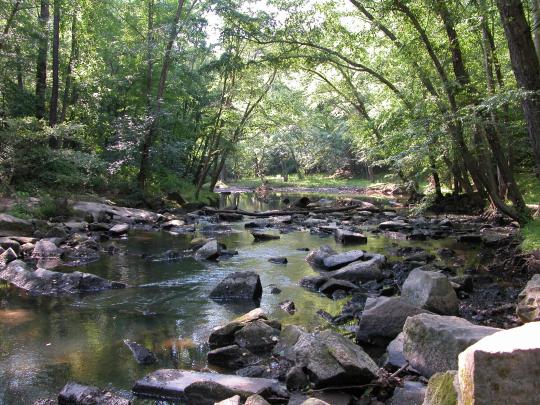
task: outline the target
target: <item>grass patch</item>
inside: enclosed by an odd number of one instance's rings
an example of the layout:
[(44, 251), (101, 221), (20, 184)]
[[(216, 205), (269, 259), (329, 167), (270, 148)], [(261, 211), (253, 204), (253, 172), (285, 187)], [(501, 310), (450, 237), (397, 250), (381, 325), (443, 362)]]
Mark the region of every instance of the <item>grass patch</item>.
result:
[(540, 221), (539, 219), (528, 222), (522, 229), (521, 233), (523, 238), (522, 245), (522, 250), (526, 252), (534, 250), (540, 248)]
[(520, 173), (515, 175), (516, 181), (523, 195), (524, 199), (527, 204), (540, 204), (540, 182), (534, 174), (530, 173)]

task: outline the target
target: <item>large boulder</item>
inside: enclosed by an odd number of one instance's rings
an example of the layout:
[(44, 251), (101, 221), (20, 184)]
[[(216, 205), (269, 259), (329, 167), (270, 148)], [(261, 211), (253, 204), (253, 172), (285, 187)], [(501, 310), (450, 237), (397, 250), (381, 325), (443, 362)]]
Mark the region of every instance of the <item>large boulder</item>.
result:
[(381, 269), (386, 260), (384, 256), (377, 254), (373, 254), (369, 255), (365, 254), (362, 259), (367, 259), (365, 260), (358, 261), (348, 264), (348, 265), (337, 270), (331, 271), (324, 274), (331, 278), (346, 280), (353, 282), (365, 282), (375, 280), (379, 280), (383, 278), (383, 275)]
[(122, 223), (124, 224), (119, 224), (115, 225), (109, 229), (108, 233), (115, 237), (121, 236), (128, 233), (130, 226), (126, 223)]
[(457, 369), (459, 354), (468, 347), (483, 338), (501, 330), (496, 328), (475, 325), (464, 319), (451, 316), (443, 316), (432, 314), (420, 314), (407, 318), (403, 331), (404, 335), (403, 350), (405, 358), (410, 362), (411, 366), (425, 376), (430, 377), (437, 372)]
[(4, 213), (0, 213), (0, 236), (18, 235), (23, 236), (32, 236), (34, 231), (34, 227), (32, 222), (18, 218)]
[(353, 250), (345, 252), (328, 256), (323, 259), (323, 264), (326, 269), (331, 270), (335, 270), (340, 268), (351, 263), (361, 259), (365, 253), (361, 250)]
[(447, 277), (441, 273), (432, 271), (426, 271), (419, 269), (415, 269), (409, 275), (402, 286), (401, 297), (413, 305), (443, 315), (457, 315), (459, 312), (459, 302), (455, 291)]
[(249, 323), (259, 320), (267, 320), (267, 316), (261, 308), (257, 308), (235, 319), (227, 324), (226, 325), (214, 328), (209, 338), (209, 344), (211, 348), (217, 348), (231, 345), (235, 343), (235, 333)]
[(184, 401), (192, 405), (212, 405), (217, 402), (239, 394), (244, 399), (256, 393), (265, 398), (272, 396), (278, 385), (277, 380), (261, 378), (252, 378), (233, 375), (172, 369), (160, 369), (137, 381), (132, 389), (134, 393), (141, 396), (155, 398), (161, 400), (166, 399), (175, 401)]
[(250, 271), (245, 271), (243, 272), (234, 272), (226, 277), (214, 288), (210, 294), (211, 299), (224, 300), (236, 300), (240, 299), (253, 300), (257, 301), (261, 299), (262, 295), (262, 287), (259, 276), (257, 273)]
[(516, 308), (516, 313), (522, 322), (531, 322), (540, 320), (540, 274), (535, 274), (520, 293), (518, 297), (518, 304)]
[(361, 343), (367, 343), (378, 346), (386, 346), (395, 338), (400, 334), (407, 318), (422, 313), (427, 313), (428, 311), (412, 305), (400, 297), (387, 297), (382, 296), (375, 298), (368, 298), (365, 304), (364, 310), (361, 317), (357, 334), (357, 341)]
[(13, 249), (14, 252), (19, 255), (21, 252), (21, 244), (16, 240), (11, 238), (5, 237), (0, 237), (0, 247), (6, 250), (10, 248)]
[(230, 346), (220, 347), (209, 351), (207, 355), (208, 363), (212, 365), (223, 367), (228, 369), (235, 370), (259, 363), (259, 358), (253, 355), (250, 351), (235, 344)]
[(34, 271), (28, 270), (24, 262), (17, 260), (10, 263), (4, 270), (0, 271), (0, 279), (8, 282), (16, 287), (28, 292), (31, 295), (36, 295), (55, 296), (76, 293), (84, 293), (95, 292), (107, 289), (123, 288), (127, 286), (122, 283), (110, 281), (88, 273), (77, 272), (67, 273), (57, 272), (39, 268)]
[(195, 258), (199, 260), (215, 260), (219, 257), (221, 250), (219, 243), (214, 239), (210, 240), (197, 250), (195, 254)]
[(62, 253), (62, 249), (58, 248), (54, 243), (48, 240), (43, 239), (37, 242), (34, 247), (32, 254), (32, 258), (39, 258), (37, 259), (46, 258), (56, 258), (60, 257)]
[(316, 388), (331, 386), (368, 383), (377, 376), (378, 367), (375, 363), (360, 347), (341, 335), (331, 331), (324, 331), (311, 334), (296, 326), (291, 325), (284, 328), (280, 336), (280, 342), (274, 349), (274, 354), (286, 358), (297, 366), (302, 367), (311, 382)]
[(88, 405), (92, 404), (109, 405), (128, 405), (132, 403), (129, 400), (108, 391), (102, 390), (96, 387), (83, 385), (73, 382), (68, 382), (62, 389), (58, 397), (58, 405)]
[(6, 267), (9, 263), (15, 261), (18, 257), (14, 250), (10, 248), (8, 248), (8, 249), (1, 253), (0, 256), (0, 269), (2, 269)]
[(272, 349), (279, 339), (280, 330), (273, 327), (263, 320), (256, 320), (248, 323), (239, 330), (235, 332), (234, 341), (239, 347), (244, 348), (253, 353), (263, 353), (271, 351)]
[(520, 327), (498, 332), (484, 338), (468, 348), (459, 355), (458, 381), (459, 389), (459, 404), (472, 404), (479, 405), (502, 404), (524, 405), (540, 403), (540, 387), (538, 377), (540, 373), (540, 322), (533, 322)]

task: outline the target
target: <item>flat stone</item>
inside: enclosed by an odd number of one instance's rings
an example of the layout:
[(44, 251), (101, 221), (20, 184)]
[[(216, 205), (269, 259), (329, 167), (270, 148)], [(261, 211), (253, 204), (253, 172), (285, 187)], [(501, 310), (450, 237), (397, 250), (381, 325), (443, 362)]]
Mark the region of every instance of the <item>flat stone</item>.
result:
[(89, 405), (93, 404), (108, 405), (130, 405), (131, 403), (129, 400), (121, 397), (108, 391), (102, 390), (96, 387), (90, 386), (85, 386), (74, 382), (70, 382), (63, 387), (58, 397), (58, 405)]
[(452, 285), (448, 279), (444, 274), (433, 271), (426, 271), (419, 269), (415, 269), (409, 275), (402, 286), (401, 297), (406, 301), (417, 307), (424, 308), (430, 311), (444, 315), (457, 315), (459, 312), (459, 302), (455, 291)]
[(361, 259), (365, 253), (360, 250), (352, 250), (347, 252), (337, 254), (325, 257), (323, 261), (324, 267), (329, 270), (335, 270), (340, 268), (351, 263)]
[(278, 234), (263, 231), (255, 230), (250, 232), (256, 242), (261, 242), (273, 240), (280, 239), (280, 235)]
[(16, 234), (22, 236), (32, 236), (34, 231), (34, 227), (32, 222), (15, 217), (4, 213), (0, 213), (0, 236), (8, 236)]
[(328, 296), (331, 296), (335, 291), (340, 290), (347, 292), (359, 289), (359, 287), (351, 282), (346, 280), (340, 280), (331, 278), (322, 285), (319, 289), (319, 291)]
[(539, 377), (540, 373), (540, 322), (532, 322), (520, 327), (498, 332), (484, 338), (468, 348), (459, 355), (458, 383), (459, 389), (459, 403), (481, 405), (502, 404), (523, 405), (540, 403)]
[(338, 254), (337, 252), (328, 245), (324, 245), (317, 249), (312, 251), (308, 253), (305, 260), (311, 265), (318, 268), (324, 268), (324, 259), (330, 256)]
[(375, 280), (379, 280), (383, 277), (381, 269), (386, 260), (384, 256), (377, 254), (372, 254), (369, 258), (365, 255), (363, 258), (368, 259), (351, 263), (337, 270), (331, 271), (325, 274), (328, 278), (332, 278), (346, 280), (353, 282), (365, 282)]
[(337, 243), (346, 244), (363, 244), (367, 243), (367, 237), (361, 233), (349, 231), (341, 229), (335, 229), (334, 236)]
[(235, 370), (256, 364), (259, 359), (253, 355), (250, 351), (235, 344), (228, 346), (222, 347), (209, 351), (207, 355), (208, 363), (212, 365), (220, 366), (231, 370)]
[[(264, 396), (272, 390), (274, 386), (278, 384), (277, 380), (261, 378), (253, 378), (204, 372), (198, 372), (186, 370), (168, 369), (162, 369), (156, 371), (137, 381), (132, 389), (134, 393), (141, 396), (159, 399), (166, 398), (164, 399), (186, 401), (186, 396), (184, 392), (188, 387), (197, 382), (214, 382), (234, 392), (229, 396), (239, 395), (243, 397), (247, 397), (256, 394)], [(226, 397), (219, 400), (228, 398)]]
[(243, 272), (235, 272), (227, 276), (214, 288), (210, 294), (210, 298), (221, 300), (236, 300), (240, 299), (254, 300), (256, 301), (261, 299), (262, 293), (262, 287), (259, 276), (257, 273), (250, 271), (245, 271)]
[(411, 366), (424, 376), (430, 377), (437, 372), (457, 369), (458, 363), (458, 355), (465, 349), (483, 338), (501, 330), (496, 328), (475, 325), (464, 319), (451, 316), (443, 316), (432, 314), (421, 314), (407, 318), (403, 330), (404, 336), (403, 351), (406, 359), (410, 362)]
[(120, 236), (125, 234), (128, 233), (130, 227), (129, 224), (123, 223), (125, 224), (119, 224), (115, 225), (109, 229), (109, 233), (113, 236)]
[(520, 293), (518, 297), (518, 303), (516, 309), (516, 313), (522, 322), (532, 322), (540, 320), (540, 274), (534, 274), (525, 287)]
[(379, 224), (378, 228), (381, 230), (390, 231), (395, 231), (406, 230), (413, 229), (411, 225), (403, 221), (396, 220), (393, 220), (389, 221), (385, 221)]

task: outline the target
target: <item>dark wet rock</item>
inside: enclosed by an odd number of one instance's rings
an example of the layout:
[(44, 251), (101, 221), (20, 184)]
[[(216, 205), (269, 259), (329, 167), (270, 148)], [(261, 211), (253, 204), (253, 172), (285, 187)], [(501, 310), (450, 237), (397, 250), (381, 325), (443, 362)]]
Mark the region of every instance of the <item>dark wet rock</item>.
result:
[(288, 300), (280, 303), (279, 305), (281, 309), (290, 314), (294, 314), (296, 312), (296, 308), (294, 302), (290, 300)]
[(221, 247), (215, 239), (210, 240), (197, 250), (195, 254), (195, 258), (199, 260), (216, 260), (220, 255), (221, 251)]
[(437, 250), (437, 254), (442, 258), (444, 259), (448, 259), (454, 257), (456, 254), (454, 250), (449, 248), (441, 248)]
[(301, 366), (295, 366), (290, 368), (286, 375), (286, 384), (287, 388), (291, 391), (297, 391), (302, 390), (309, 386), (309, 379)]
[(159, 254), (146, 256), (145, 259), (146, 261), (157, 262), (161, 262), (174, 261), (180, 259), (184, 257), (182, 253), (176, 250), (168, 250), (164, 252)]
[(128, 400), (108, 391), (102, 390), (96, 387), (83, 385), (73, 382), (68, 382), (62, 389), (58, 397), (58, 405), (91, 405), (95, 404), (104, 405), (128, 405), (132, 403)]
[(236, 250), (228, 249), (222, 249), (219, 256), (219, 260), (227, 259), (237, 255), (240, 253)]
[(341, 289), (338, 289), (332, 292), (331, 297), (333, 300), (340, 300), (346, 298), (348, 294), (345, 290)]
[(207, 234), (214, 234), (229, 233), (233, 230), (232, 229), (229, 225), (221, 224), (207, 223), (203, 223), (200, 228), (200, 232)]
[(331, 278), (327, 281), (320, 287), (319, 286), (319, 291), (326, 295), (331, 296), (333, 295), (333, 293), (339, 290), (345, 293), (354, 290), (358, 289), (358, 286), (346, 280), (340, 280)]
[(210, 298), (221, 300), (230, 300), (247, 299), (256, 301), (261, 299), (262, 293), (262, 287), (259, 276), (256, 272), (249, 271), (243, 272), (234, 272), (226, 277), (214, 288), (210, 294)]
[(255, 230), (250, 232), (253, 237), (255, 242), (261, 242), (273, 240), (280, 239), (280, 235), (268, 232)]
[(424, 398), (426, 394), (426, 385), (420, 382), (410, 381), (405, 381), (402, 387), (398, 387), (394, 390), (394, 394), (390, 400), (385, 403), (388, 405), (422, 405), (424, 402)]
[(299, 208), (307, 208), (311, 201), (308, 197), (304, 196), (295, 201), (292, 205)]
[(288, 263), (288, 259), (285, 257), (272, 257), (274, 258), (270, 258), (267, 260), (271, 263), (278, 264), (286, 264)]
[(518, 303), (516, 309), (516, 314), (522, 322), (532, 322), (540, 320), (540, 274), (535, 274), (528, 282), (524, 289), (520, 293), (518, 297)]
[(62, 256), (62, 250), (55, 245), (55, 244), (48, 240), (39, 240), (35, 245), (32, 255), (33, 258), (54, 258)]
[(130, 227), (129, 224), (125, 223), (123, 224), (119, 224), (115, 225), (108, 230), (109, 234), (116, 237), (121, 236), (128, 233)]
[(244, 348), (255, 354), (268, 352), (271, 351), (275, 344), (277, 343), (280, 332), (280, 330), (273, 327), (263, 320), (259, 319), (247, 323), (240, 329), (234, 333), (234, 341), (239, 347)]
[(124, 344), (129, 348), (133, 355), (133, 356), (137, 363), (145, 365), (150, 364), (157, 362), (157, 358), (156, 358), (155, 354), (142, 345), (128, 339), (124, 339)]
[(235, 344), (211, 350), (207, 355), (208, 363), (212, 365), (223, 367), (231, 370), (235, 370), (256, 364), (259, 360), (253, 353), (246, 349)]
[(254, 366), (249, 366), (236, 370), (235, 374), (240, 376), (247, 377), (264, 377), (267, 371), (267, 367), (260, 365), (252, 365)]
[(365, 253), (360, 250), (352, 250), (347, 252), (346, 252), (328, 256), (323, 259), (323, 264), (325, 268), (331, 270), (335, 270), (340, 268), (351, 263), (361, 259)]
[(264, 228), (268, 225), (268, 221), (266, 220), (256, 220), (254, 221), (246, 222), (244, 226), (247, 230), (248, 229)]
[(482, 236), (479, 234), (467, 234), (463, 235), (459, 235), (456, 240), (461, 243), (474, 244), (480, 244), (482, 241)]
[(428, 236), (427, 232), (421, 230), (415, 229), (408, 235), (407, 234), (407, 239), (410, 240), (419, 241), (423, 241), (427, 240)]
[(299, 281), (299, 285), (304, 288), (308, 290), (316, 292), (328, 279), (328, 277), (320, 276), (305, 276)]
[[(277, 380), (258, 378), (251, 378), (239, 376), (171, 369), (164, 369), (156, 371), (137, 381), (132, 391), (137, 395), (159, 399), (163, 398), (173, 400), (187, 401), (190, 405), (212, 405), (216, 402), (238, 395), (244, 398), (254, 394), (258, 394), (266, 398), (272, 396), (278, 384)], [(215, 395), (217, 391), (221, 395)]]
[(296, 366), (303, 367), (311, 383), (317, 388), (328, 386), (335, 386), (353, 384), (357, 385), (369, 382), (377, 375), (378, 367), (368, 355), (358, 346), (343, 336), (331, 331), (326, 331), (310, 334), (301, 328), (293, 326), (287, 326), (282, 331), (279, 344), (274, 349), (275, 354), (294, 362)]
[(270, 293), (274, 295), (277, 295), (281, 293), (282, 291), (281, 289), (275, 286), (274, 286), (272, 287), (271, 288)]
[(310, 249), (306, 247), (307, 248), (298, 248), (295, 250), (300, 251), (309, 252), (310, 250)]
[(433, 312), (444, 315), (457, 315), (459, 312), (459, 302), (455, 291), (447, 277), (443, 274), (438, 272), (415, 269), (409, 275), (402, 287), (401, 297), (406, 301), (417, 307), (426, 309)]
[(457, 276), (449, 277), (449, 281), (454, 284), (453, 285), (456, 292), (460, 292), (463, 291), (468, 293), (472, 293), (474, 289), (474, 281), (472, 276), (470, 275), (459, 275), (461, 276)]
[(499, 331), (501, 329), (475, 325), (464, 319), (452, 316), (444, 316), (432, 314), (420, 314), (408, 318), (405, 323), (403, 331), (404, 335), (403, 351), (406, 359), (410, 362), (411, 366), (425, 376), (430, 378), (434, 373), (458, 369), (458, 354), (481, 339)]
[(225, 221), (231, 222), (242, 221), (244, 217), (243, 216), (243, 215), (236, 213), (220, 213), (219, 215), (219, 219)]
[(459, 355), (459, 367), (457, 375), (459, 398), (459, 403), (468, 404), (540, 404), (540, 392), (538, 388), (538, 373), (540, 373), (540, 322), (531, 322), (519, 327), (501, 331), (486, 337), (469, 347)]
[(392, 220), (390, 221), (385, 221), (379, 224), (378, 228), (381, 230), (386, 231), (400, 231), (413, 229), (411, 225), (404, 221), (396, 220)]
[(324, 259), (330, 256), (336, 255), (338, 253), (327, 245), (323, 245), (318, 249), (312, 251), (307, 255), (305, 260), (312, 266), (319, 268), (324, 268)]
[(4, 270), (0, 272), (0, 278), (8, 282), (16, 287), (28, 292), (31, 295), (45, 295), (50, 296), (77, 293), (82, 293), (95, 292), (107, 289), (123, 288), (127, 286), (122, 283), (110, 281), (91, 274), (79, 272), (65, 273), (51, 271), (39, 268), (34, 271), (27, 270), (26, 265), (20, 261), (12, 261)]
[(202, 237), (196, 237), (198, 238), (193, 238), (190, 242), (190, 248), (195, 251), (199, 249), (207, 243), (209, 242), (209, 239)]
[[(5, 268), (8, 264), (16, 260), (18, 257), (14, 250), (10, 248), (9, 248), (0, 254), (0, 269), (1, 269)], [(2, 274), (1, 272), (0, 275)]]
[(363, 283), (369, 281), (382, 279), (383, 275), (381, 269), (386, 260), (384, 256), (377, 254), (371, 255), (364, 255), (363, 260), (354, 262), (340, 269), (324, 273), (330, 278), (341, 279), (350, 281), (354, 283), (359, 282)]
[(365, 304), (364, 310), (360, 319), (359, 327), (357, 333), (357, 342), (366, 343), (377, 346), (384, 347), (388, 345), (402, 330), (406, 320), (410, 316), (428, 312), (409, 303), (400, 297), (381, 297), (375, 298), (368, 298)]
[(0, 247), (6, 250), (10, 248), (18, 255), (21, 253), (21, 244), (16, 240), (6, 237), (1, 237), (0, 240)]
[(434, 256), (424, 251), (425, 252), (412, 253), (414, 254), (408, 255), (405, 259), (405, 261), (410, 262), (419, 262), (428, 263), (434, 260), (435, 258)]
[(336, 229), (334, 235), (336, 242), (343, 244), (363, 244), (367, 243), (367, 237), (361, 233), (349, 231), (341, 229)]
[(260, 319), (267, 320), (267, 316), (261, 308), (257, 308), (235, 319), (224, 326), (216, 327), (210, 335), (209, 342), (211, 348), (216, 348), (231, 345), (235, 343), (235, 333), (249, 323)]
[(32, 236), (34, 231), (34, 227), (32, 222), (18, 218), (4, 213), (0, 213), (0, 236), (18, 235), (23, 236)]

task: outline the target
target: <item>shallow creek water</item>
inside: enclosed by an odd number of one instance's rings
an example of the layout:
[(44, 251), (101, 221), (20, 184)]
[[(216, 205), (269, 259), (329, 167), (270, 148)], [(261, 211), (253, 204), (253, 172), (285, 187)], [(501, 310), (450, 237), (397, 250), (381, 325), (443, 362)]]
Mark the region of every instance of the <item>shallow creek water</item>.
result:
[[(305, 325), (308, 329), (325, 328), (329, 325), (315, 313), (319, 308), (336, 315), (347, 300), (335, 301), (300, 288), (297, 283), (303, 276), (316, 274), (304, 260), (306, 253), (297, 249), (308, 247), (312, 250), (325, 243), (340, 251), (356, 248), (386, 254), (392, 246), (420, 246), (432, 251), (442, 247), (452, 247), (465, 259), (474, 260), (475, 251), (466, 251), (451, 240), (420, 242), (399, 241), (368, 234), (368, 245), (342, 247), (335, 244), (332, 237), (324, 238), (305, 232), (295, 232), (281, 235), (281, 239), (262, 243), (253, 243), (253, 239), (242, 223), (234, 223), (232, 233), (217, 235), (218, 240), (240, 254), (216, 263), (198, 262), (191, 258), (168, 262), (150, 262), (141, 258), (143, 254), (158, 254), (169, 249), (186, 250), (194, 235), (174, 235), (164, 232), (131, 231), (127, 238), (116, 241), (120, 253), (113, 255), (103, 254), (100, 260), (77, 268), (60, 269), (64, 271), (80, 270), (138, 287), (67, 298), (36, 298), (24, 297), (4, 284), (0, 284), (0, 404), (30, 404), (38, 398), (55, 397), (65, 382), (73, 380), (85, 384), (129, 392), (135, 380), (158, 368), (177, 368), (200, 369), (206, 367), (207, 339), (212, 328), (225, 323), (255, 307), (247, 305), (222, 305), (209, 299), (208, 294), (219, 281), (232, 271), (253, 270), (260, 274), (264, 290), (260, 306), (272, 317), (287, 323)], [(262, 202), (251, 194), (222, 196), (222, 206), (234, 205), (251, 211), (277, 208), (283, 196), (275, 195)], [(122, 341), (127, 338), (134, 340), (153, 350), (159, 356), (159, 363), (151, 366), (138, 365)], [(280, 309), (278, 303), (289, 299), (295, 301), (297, 312), (290, 316)], [(270, 264), (267, 258), (284, 255), (290, 262), (286, 265)], [(278, 296), (270, 294), (271, 284), (283, 290)]]

